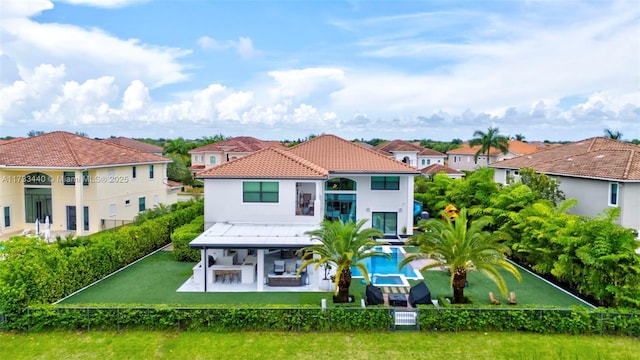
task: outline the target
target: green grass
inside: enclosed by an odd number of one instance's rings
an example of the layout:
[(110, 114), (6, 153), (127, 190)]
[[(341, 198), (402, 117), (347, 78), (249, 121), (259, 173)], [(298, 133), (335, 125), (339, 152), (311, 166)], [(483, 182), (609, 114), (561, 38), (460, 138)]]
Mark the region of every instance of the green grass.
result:
[(58, 332), (13, 334), (0, 333), (0, 353), (4, 359), (98, 359), (289, 359), (301, 360), (343, 358), (354, 360), (391, 359), (510, 359), (637, 359), (640, 352), (640, 344), (636, 338), (591, 336), (549, 335), (510, 333), (357, 333), (252, 333), (245, 332), (218, 334), (192, 332), (149, 332), (142, 331), (121, 333), (99, 332), (78, 333)]
[[(175, 261), (171, 252), (161, 251), (108, 278), (62, 302), (62, 304), (239, 304), (310, 304), (319, 305), (322, 298), (330, 299), (332, 294), (323, 292), (263, 292), (259, 294), (254, 292), (208, 293), (179, 293), (175, 291), (192, 275), (193, 264)], [(523, 280), (520, 284), (511, 274), (503, 273), (509, 289), (516, 292), (519, 306), (533, 307), (543, 305), (552, 305), (564, 307), (573, 306), (585, 306), (579, 300), (553, 287), (525, 271), (521, 271)], [(502, 299), (503, 305), (508, 302), (501, 296), (496, 286), (488, 279), (472, 271), (468, 275), (469, 287), (465, 289), (465, 295), (469, 296), (479, 304), (489, 304), (488, 292), (493, 291), (496, 296)], [(429, 287), (433, 298), (452, 295), (449, 285), (449, 277), (445, 271), (423, 271), (426, 283)], [(356, 296), (356, 303), (364, 292), (365, 287), (358, 278), (354, 278), (350, 292)]]

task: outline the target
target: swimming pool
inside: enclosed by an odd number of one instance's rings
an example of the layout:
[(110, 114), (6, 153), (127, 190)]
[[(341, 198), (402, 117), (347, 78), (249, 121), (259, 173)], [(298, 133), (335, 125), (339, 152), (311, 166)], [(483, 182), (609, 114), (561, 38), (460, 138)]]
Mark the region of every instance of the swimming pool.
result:
[[(378, 251), (383, 251), (389, 254), (391, 258), (389, 259), (382, 257), (372, 257), (364, 259), (363, 262), (367, 268), (370, 277), (376, 276), (380, 277), (380, 281), (388, 282), (399, 281), (397, 276), (393, 280), (391, 275), (402, 275), (404, 278), (413, 279), (423, 279), (422, 275), (409, 264), (398, 270), (398, 265), (405, 257), (405, 253), (403, 248), (398, 246), (381, 246), (374, 249)], [(358, 269), (352, 266), (352, 277), (362, 277), (362, 275)]]

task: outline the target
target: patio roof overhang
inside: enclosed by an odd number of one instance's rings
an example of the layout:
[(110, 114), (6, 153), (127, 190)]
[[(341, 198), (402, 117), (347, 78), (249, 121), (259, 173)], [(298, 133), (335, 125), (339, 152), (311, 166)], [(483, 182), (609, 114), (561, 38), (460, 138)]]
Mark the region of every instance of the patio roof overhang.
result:
[(311, 239), (311, 236), (306, 234), (309, 231), (320, 229), (320, 225), (296, 224), (257, 224), (235, 223), (216, 223), (189, 243), (190, 247), (195, 248), (215, 248), (222, 249), (229, 248), (264, 249), (287, 248), (301, 248), (319, 243), (319, 241)]

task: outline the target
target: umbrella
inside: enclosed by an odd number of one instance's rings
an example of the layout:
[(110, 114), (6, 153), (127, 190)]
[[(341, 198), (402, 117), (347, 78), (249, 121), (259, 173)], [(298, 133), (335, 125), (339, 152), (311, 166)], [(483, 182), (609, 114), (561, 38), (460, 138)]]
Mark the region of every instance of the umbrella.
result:
[(45, 219), (45, 226), (44, 235), (46, 240), (49, 241), (50, 237), (50, 228), (51, 226), (48, 214)]
[(39, 235), (40, 233), (40, 222), (39, 218), (36, 218), (36, 235)]

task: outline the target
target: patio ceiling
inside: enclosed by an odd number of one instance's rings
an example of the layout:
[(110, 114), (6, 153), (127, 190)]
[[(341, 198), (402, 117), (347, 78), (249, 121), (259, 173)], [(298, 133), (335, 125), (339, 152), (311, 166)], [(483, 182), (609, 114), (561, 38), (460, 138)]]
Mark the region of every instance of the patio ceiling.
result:
[(300, 248), (316, 244), (319, 241), (313, 241), (306, 232), (319, 229), (321, 225), (279, 224), (250, 224), (216, 223), (189, 243), (191, 248), (249, 248), (260, 249), (283, 248)]

